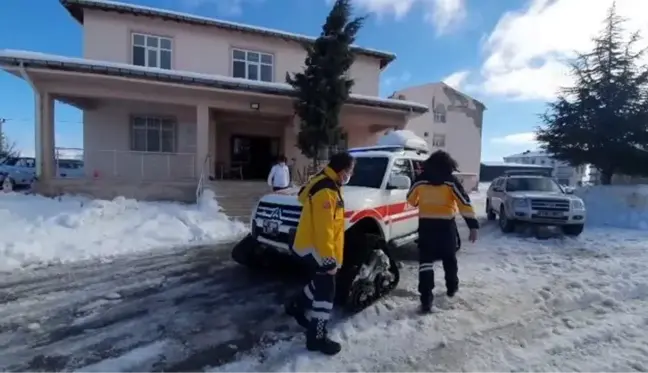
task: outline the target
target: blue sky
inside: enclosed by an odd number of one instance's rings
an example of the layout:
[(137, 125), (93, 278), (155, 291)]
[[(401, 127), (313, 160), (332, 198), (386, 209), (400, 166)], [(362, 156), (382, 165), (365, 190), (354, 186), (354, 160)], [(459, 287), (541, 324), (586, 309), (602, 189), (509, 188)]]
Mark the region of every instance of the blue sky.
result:
[[(595, 17), (574, 29), (576, 24), (565, 25), (561, 18), (574, 20), (583, 4), (582, 0), (497, 0), (355, 0), (357, 14), (370, 14), (370, 20), (361, 31), (358, 44), (396, 53), (399, 58), (382, 74), (381, 95), (385, 96), (397, 89), (411, 85), (443, 80), (485, 103), (488, 108), (483, 124), (482, 160), (499, 160), (503, 156), (536, 147), (531, 133), (538, 124), (537, 114), (544, 110), (544, 102), (552, 97), (557, 87), (567, 82), (562, 61), (574, 50), (587, 46), (589, 35), (599, 27), (599, 18), (609, 3), (605, 0), (592, 0), (588, 9)], [(10, 0), (0, 2), (0, 12), (4, 21), (0, 24), (0, 49), (22, 49), (71, 56), (81, 56), (82, 28), (56, 0), (37, 0), (29, 1)], [(135, 4), (165, 8), (316, 36), (329, 9), (330, 0), (129, 0)], [(0, 117), (9, 119), (3, 127), (7, 135), (28, 153), (33, 152), (33, 95), (27, 83), (4, 72), (0, 72)], [(56, 112), (56, 137), (58, 147), (82, 147), (81, 115), (76, 109), (60, 104)], [(623, 12), (637, 13), (637, 2), (619, 0)], [(541, 43), (536, 35), (544, 35)], [(636, 24), (645, 25), (645, 18)]]

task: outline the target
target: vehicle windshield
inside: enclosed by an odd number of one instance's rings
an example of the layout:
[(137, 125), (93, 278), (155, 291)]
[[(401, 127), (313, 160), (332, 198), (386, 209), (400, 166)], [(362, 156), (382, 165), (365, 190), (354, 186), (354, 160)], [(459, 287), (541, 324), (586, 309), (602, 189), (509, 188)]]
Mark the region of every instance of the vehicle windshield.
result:
[(356, 186), (374, 188), (380, 188), (382, 181), (384, 177), (388, 162), (388, 157), (355, 157), (355, 165), (353, 173), (347, 185), (348, 186)]
[(507, 179), (506, 184), (506, 191), (510, 192), (527, 191), (550, 192), (564, 192), (552, 178), (546, 178), (536, 177), (534, 178), (511, 178)]
[(8, 157), (3, 159), (0, 162), (0, 164), (10, 166), (14, 166), (17, 162), (19, 158), (15, 157)]

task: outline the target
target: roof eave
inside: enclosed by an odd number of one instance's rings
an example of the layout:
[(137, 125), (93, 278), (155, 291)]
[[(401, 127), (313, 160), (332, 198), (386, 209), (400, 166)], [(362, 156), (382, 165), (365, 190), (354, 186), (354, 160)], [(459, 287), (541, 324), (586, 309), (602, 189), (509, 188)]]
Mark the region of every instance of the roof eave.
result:
[[(289, 90), (268, 86), (261, 86), (236, 82), (220, 81), (216, 79), (205, 79), (190, 77), (184, 77), (156, 72), (137, 72), (126, 68), (85, 65), (65, 62), (36, 60), (27, 58), (5, 57), (0, 57), (0, 66), (8, 69), (25, 68), (37, 68), (49, 70), (54, 70), (122, 77), (170, 83), (178, 83), (227, 90), (249, 92), (289, 97), (295, 97), (295, 92)], [(428, 112), (427, 108), (412, 105), (392, 103), (381, 101), (374, 101), (355, 97), (348, 99), (347, 104), (380, 108), (391, 110), (421, 114)]]

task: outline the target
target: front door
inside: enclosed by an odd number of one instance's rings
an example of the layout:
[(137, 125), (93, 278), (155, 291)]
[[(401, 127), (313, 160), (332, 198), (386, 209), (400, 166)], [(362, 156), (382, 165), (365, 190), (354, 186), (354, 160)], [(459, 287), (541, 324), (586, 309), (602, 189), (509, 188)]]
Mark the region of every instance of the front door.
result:
[[(391, 189), (386, 191), (389, 193), (387, 198), (389, 202), (389, 220), (392, 239), (406, 236), (416, 231), (418, 227), (418, 218), (417, 209), (406, 202), (408, 190)], [(408, 176), (412, 182), (414, 182), (413, 174), (414, 174), (410, 160), (405, 158), (398, 158), (393, 161), (390, 175)]]
[(231, 138), (230, 150), (231, 167), (242, 167), (243, 171), (243, 178), (250, 180), (261, 180), (266, 179), (271, 168), (279, 155), (280, 139), (275, 137), (261, 136), (233, 135)]

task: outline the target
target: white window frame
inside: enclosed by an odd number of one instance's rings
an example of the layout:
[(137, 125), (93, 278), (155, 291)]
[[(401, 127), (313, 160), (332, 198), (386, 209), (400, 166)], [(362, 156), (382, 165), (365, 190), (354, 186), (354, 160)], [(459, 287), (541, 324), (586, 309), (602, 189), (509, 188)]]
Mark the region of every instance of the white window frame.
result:
[(435, 147), (440, 148), (444, 148), (446, 145), (446, 134), (440, 133), (433, 133), (432, 140), (432, 146)]
[[(135, 65), (135, 53), (134, 51), (135, 47), (144, 48), (144, 67), (148, 67), (172, 70), (173, 60), (173, 38), (134, 32), (131, 35), (131, 60), (133, 65)], [(168, 51), (170, 55), (170, 63), (168, 67), (161, 67), (161, 56), (163, 51)], [(152, 65), (149, 60), (149, 52), (153, 50), (156, 54), (156, 58), (157, 64)], [(157, 47), (152, 46), (148, 46), (148, 39), (150, 38), (157, 39)], [(136, 37), (144, 37), (144, 45), (135, 44)], [(170, 48), (163, 48), (161, 44), (163, 40), (169, 42)]]
[[(156, 153), (161, 153), (168, 154), (177, 152), (178, 127), (176, 118), (167, 116), (144, 115), (134, 114), (130, 118), (130, 150), (135, 152)], [(170, 131), (172, 135), (171, 150), (164, 150), (162, 145), (163, 133), (168, 130), (162, 128), (163, 122), (170, 122), (172, 125)], [(150, 150), (147, 143), (148, 139), (148, 131), (158, 131), (158, 134), (160, 147), (158, 151)], [(141, 130), (143, 129), (145, 133), (145, 142), (144, 149), (139, 149), (136, 147), (135, 134), (135, 130)], [(149, 128), (149, 125), (153, 126), (153, 122), (158, 122), (159, 126), (158, 128)], [(143, 127), (135, 122), (138, 120), (142, 120), (145, 122)]]
[[(274, 67), (275, 57), (273, 54), (269, 53), (239, 48), (231, 48), (231, 61), (232, 77), (234, 77), (234, 62), (241, 62), (245, 63), (245, 77), (236, 77), (251, 80), (267, 82), (274, 82)], [(261, 70), (261, 66), (269, 66), (271, 70), (270, 80), (266, 81), (262, 79)], [(249, 70), (250, 66), (256, 66), (257, 75), (258, 79), (250, 79), (249, 74)], [(250, 61), (248, 55), (251, 54), (259, 54), (259, 61)], [(235, 58), (235, 52), (245, 53), (245, 59)], [(272, 63), (266, 63), (262, 62), (263, 57), (269, 57)]]
[(442, 112), (434, 111), (433, 116), (434, 114), (434, 122), (437, 123), (446, 123), (446, 113)]

